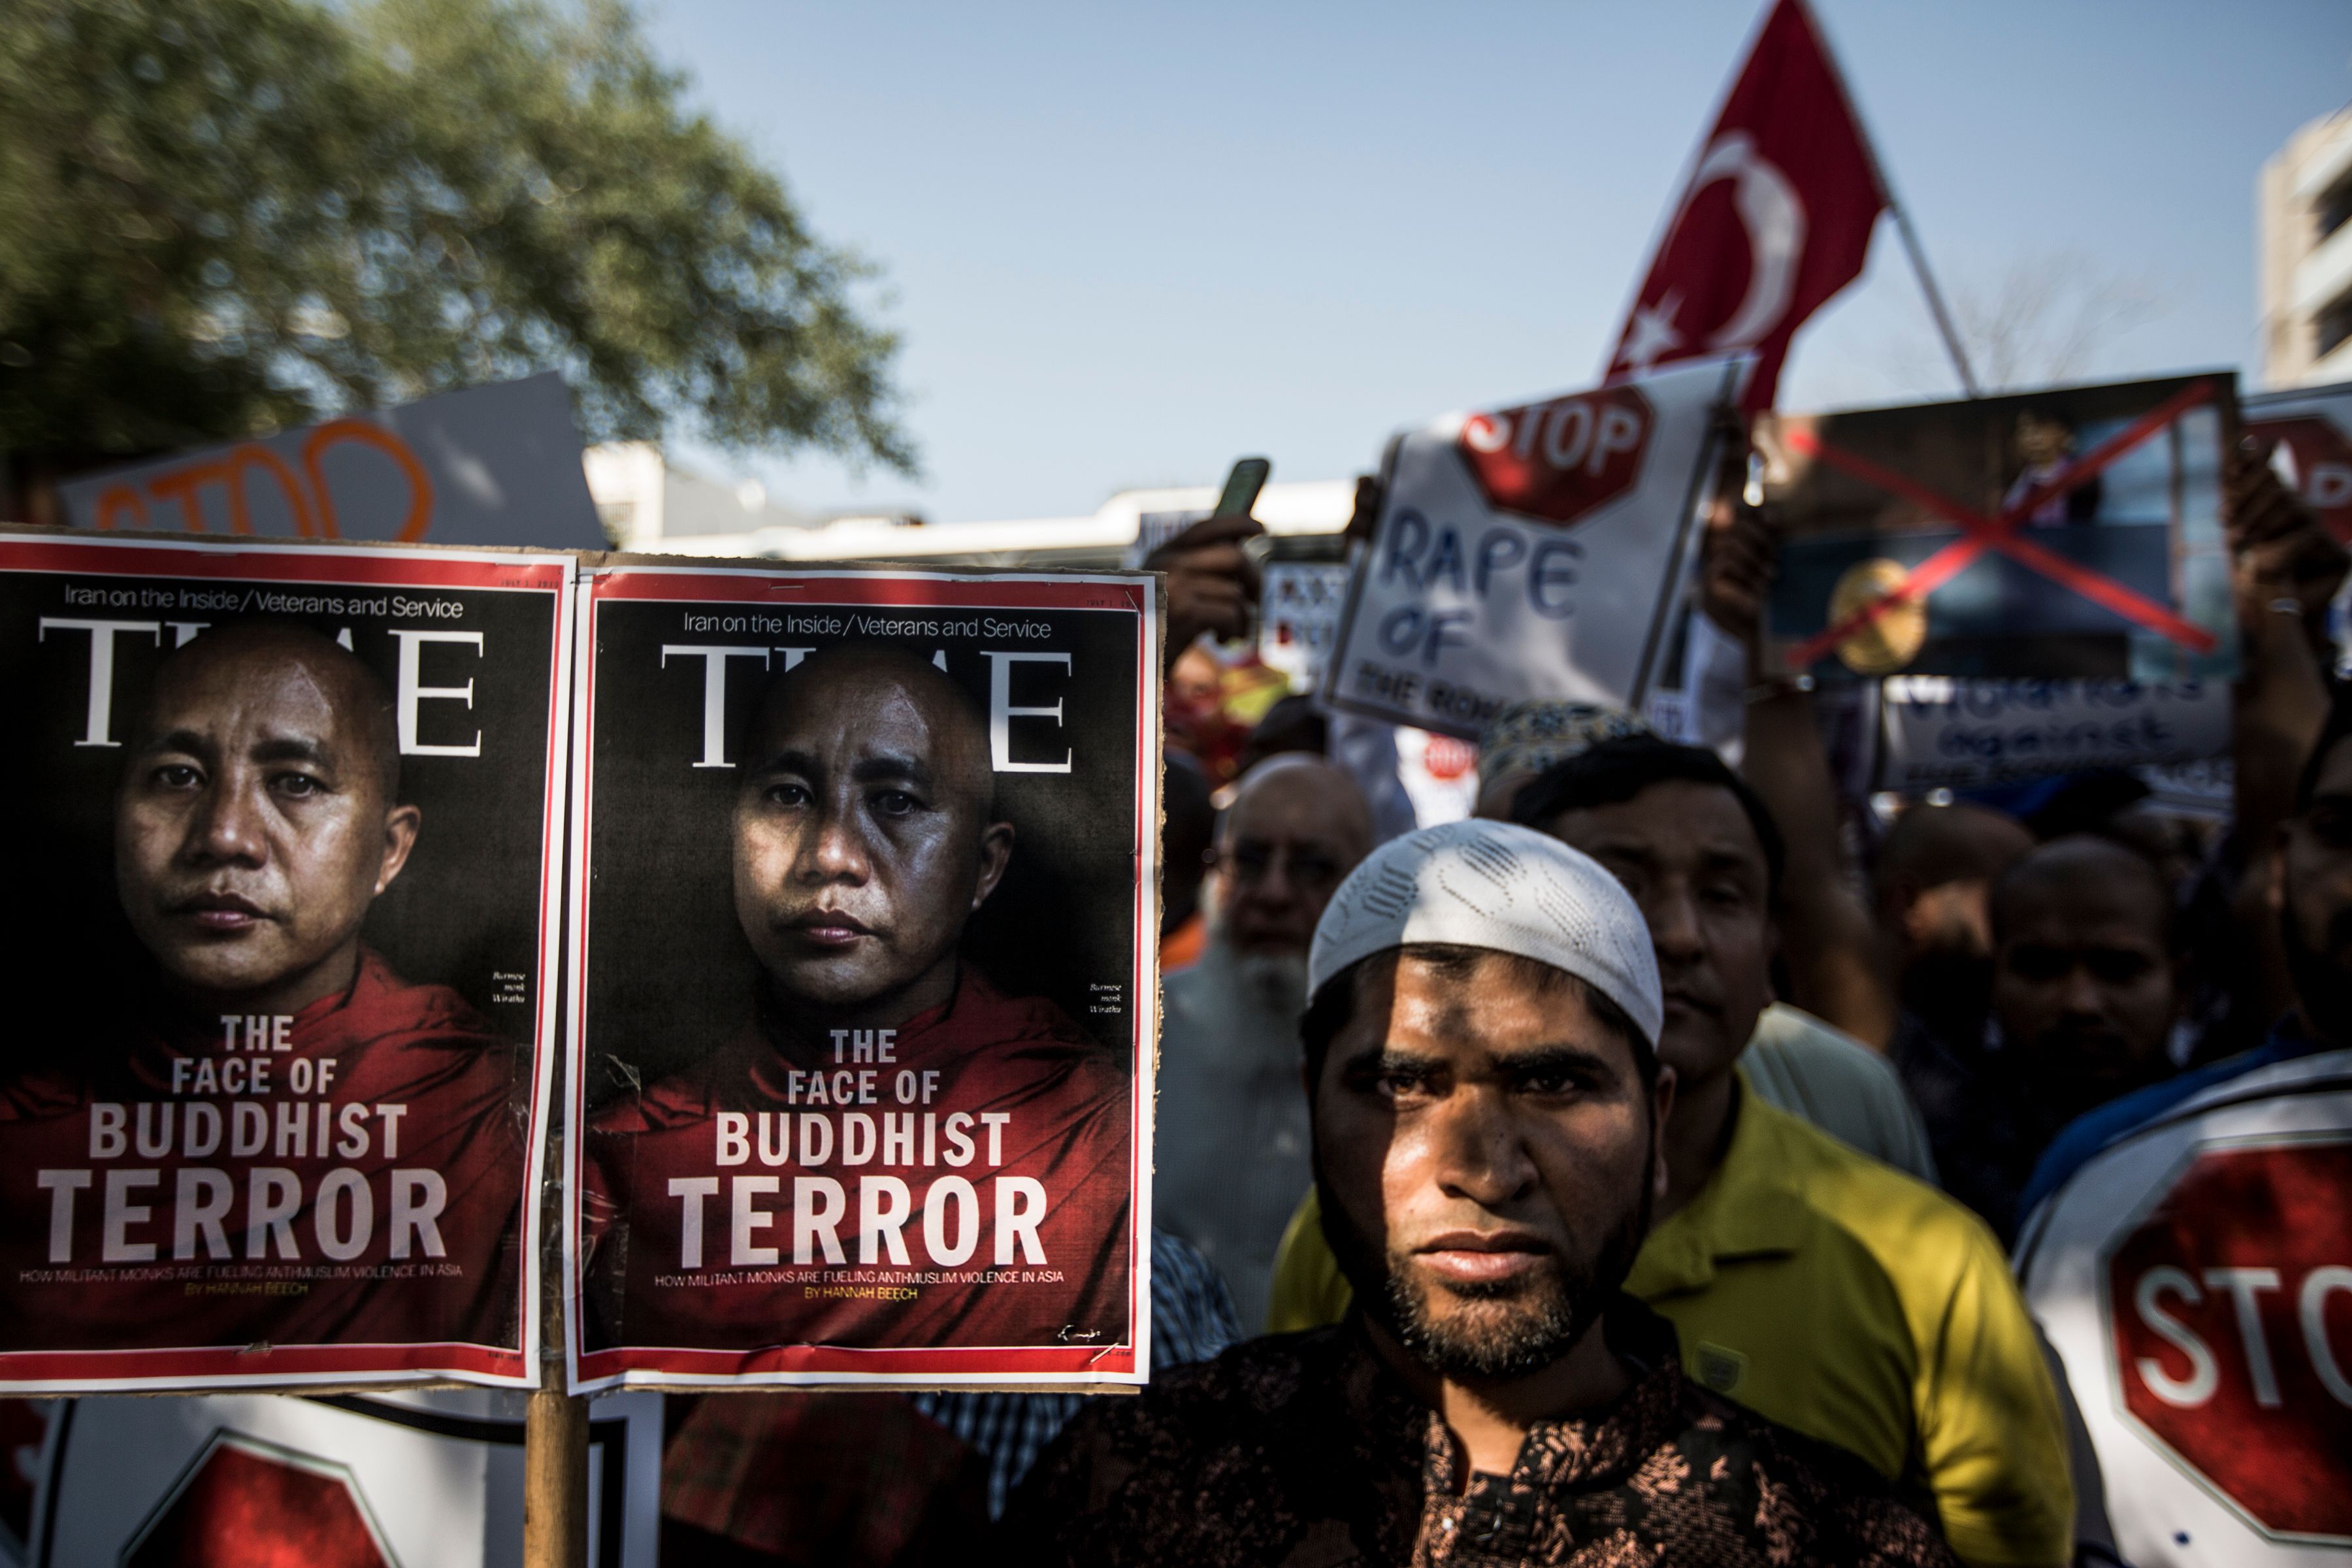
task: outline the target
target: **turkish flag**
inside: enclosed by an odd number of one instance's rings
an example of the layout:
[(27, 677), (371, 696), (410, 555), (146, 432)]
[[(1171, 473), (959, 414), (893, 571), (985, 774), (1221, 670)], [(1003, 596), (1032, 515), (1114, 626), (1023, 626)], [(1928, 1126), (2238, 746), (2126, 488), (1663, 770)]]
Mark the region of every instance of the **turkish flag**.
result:
[(1828, 51), (1803, 0), (1776, 0), (1714, 125), (1662, 240), (1607, 370), (1612, 382), (1679, 360), (1746, 352), (1758, 356), (1744, 402), (1748, 412), (1770, 406), (1782, 361), (1796, 328), (1861, 272), (1878, 213), (1887, 203), (1875, 165)]

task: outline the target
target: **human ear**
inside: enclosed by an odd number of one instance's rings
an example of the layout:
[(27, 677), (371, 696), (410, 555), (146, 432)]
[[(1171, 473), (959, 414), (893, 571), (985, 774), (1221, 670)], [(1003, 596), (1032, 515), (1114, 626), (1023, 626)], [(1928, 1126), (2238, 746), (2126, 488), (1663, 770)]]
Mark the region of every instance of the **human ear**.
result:
[(380, 896), (402, 871), (413, 849), (421, 827), (421, 809), (412, 805), (395, 806), (385, 815), (383, 851), (373, 892)]
[(982, 833), (980, 848), (980, 867), (970, 908), (976, 911), (998, 885), (1009, 864), (1015, 836), (1013, 826), (1007, 821), (991, 824)]

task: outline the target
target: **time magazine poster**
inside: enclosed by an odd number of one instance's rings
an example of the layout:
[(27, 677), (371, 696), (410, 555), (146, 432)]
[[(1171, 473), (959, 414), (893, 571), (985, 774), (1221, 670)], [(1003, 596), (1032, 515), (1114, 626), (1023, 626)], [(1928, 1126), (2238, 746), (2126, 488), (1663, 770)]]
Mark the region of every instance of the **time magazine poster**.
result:
[(570, 1121), (574, 1386), (869, 1384), (1080, 1387), (1145, 1380), (1151, 1065), (1157, 1035), (1158, 613), (1151, 577), (617, 564), (584, 573), (579, 593)]
[(0, 1083), (0, 1390), (47, 1393), (447, 1379), (523, 1385), (536, 1383), (537, 1157), (552, 1035), (561, 784), (567, 702), (570, 556), (112, 539), (0, 533), (0, 703), (16, 764), (0, 774), (11, 834), (0, 963), (13, 1011)]

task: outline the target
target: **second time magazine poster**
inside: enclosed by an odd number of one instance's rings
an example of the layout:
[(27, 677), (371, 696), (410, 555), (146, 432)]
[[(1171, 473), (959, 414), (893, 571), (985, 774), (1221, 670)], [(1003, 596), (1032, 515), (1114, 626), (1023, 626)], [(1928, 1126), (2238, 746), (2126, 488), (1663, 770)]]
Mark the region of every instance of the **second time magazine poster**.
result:
[(1144, 1381), (1147, 1361), (1150, 1110), (1157, 1026), (1158, 616), (1153, 579), (1137, 575), (953, 575), (898, 569), (804, 571), (617, 563), (583, 574), (575, 741), (571, 1117), (574, 1384), (856, 1384), (1080, 1386)]

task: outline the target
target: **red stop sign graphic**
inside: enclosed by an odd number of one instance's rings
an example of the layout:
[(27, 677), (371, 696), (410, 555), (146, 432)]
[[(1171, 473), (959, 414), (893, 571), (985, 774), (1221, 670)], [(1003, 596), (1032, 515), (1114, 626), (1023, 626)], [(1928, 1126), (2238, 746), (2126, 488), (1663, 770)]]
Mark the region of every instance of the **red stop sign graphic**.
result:
[(2330, 421), (2317, 416), (2298, 416), (2247, 423), (2246, 431), (2263, 440), (2284, 445), (2294, 468), (2297, 490), (2320, 521), (2339, 541), (2352, 542), (2352, 441)]
[(1570, 524), (1633, 488), (1655, 420), (1652, 405), (1639, 390), (1630, 384), (1469, 416), (1459, 436), (1459, 447), (1488, 504), (1496, 510), (1562, 525)]
[(2207, 1149), (2188, 1165), (2151, 1214), (2110, 1257), (2106, 1282), (2117, 1369), (2127, 1411), (2176, 1458), (2263, 1530), (2279, 1535), (2352, 1537), (2352, 1140)]
[(387, 1557), (354, 1492), (345, 1467), (227, 1436), (220, 1437), (160, 1512), (152, 1519), (124, 1559), (126, 1568), (186, 1568), (197, 1564), (235, 1563), (257, 1568), (385, 1568)]

